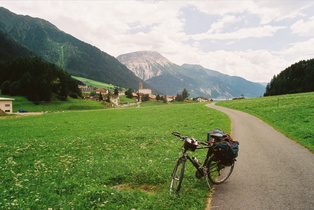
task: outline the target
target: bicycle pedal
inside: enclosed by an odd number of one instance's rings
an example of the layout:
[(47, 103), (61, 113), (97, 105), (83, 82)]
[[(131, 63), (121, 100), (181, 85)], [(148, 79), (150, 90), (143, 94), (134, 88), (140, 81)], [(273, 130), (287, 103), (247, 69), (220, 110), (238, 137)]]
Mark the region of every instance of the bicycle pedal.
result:
[(196, 174), (195, 174), (197, 179), (200, 179), (208, 174), (207, 169), (207, 167), (201, 167), (197, 169)]

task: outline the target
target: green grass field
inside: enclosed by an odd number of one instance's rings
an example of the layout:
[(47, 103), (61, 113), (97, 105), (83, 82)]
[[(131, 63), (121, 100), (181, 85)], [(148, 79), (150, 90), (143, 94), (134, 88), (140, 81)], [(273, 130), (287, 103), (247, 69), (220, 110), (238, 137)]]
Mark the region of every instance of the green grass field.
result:
[[(90, 111), (78, 111), (49, 113), (43, 115), (0, 119), (0, 148), (1, 152), (0, 171), (0, 207), (6, 209), (141, 209), (204, 209), (208, 200), (209, 190), (204, 180), (195, 180), (195, 170), (191, 165), (187, 165), (186, 172), (180, 196), (169, 195), (168, 191), (170, 176), (176, 161), (181, 153), (182, 142), (177, 141), (170, 133), (177, 130), (183, 135), (189, 135), (205, 142), (207, 132), (219, 127), (230, 133), (230, 121), (227, 116), (217, 111), (208, 108), (203, 104), (186, 104), (155, 106), (146, 106), (118, 109), (106, 109)], [(202, 161), (206, 151), (198, 151), (194, 154)]]
[(310, 150), (310, 151), (314, 152), (314, 92), (309, 93), (295, 94), (277, 96), (258, 98), (248, 99), (242, 100), (222, 101), (217, 103), (217, 105), (223, 106), (243, 111), (249, 113), (258, 117), (275, 128), (277, 130), (299, 143)]
[(56, 112), (61, 111), (82, 110), (86, 110), (103, 109), (107, 108), (106, 103), (97, 101), (89, 101), (81, 99), (75, 99), (68, 97), (67, 101), (55, 100), (56, 101), (46, 102), (42, 102), (35, 104), (35, 103), (28, 100), (24, 97), (20, 96), (16, 96), (0, 95), (0, 97), (8, 98), (12, 98), (16, 100), (13, 101), (13, 112), (18, 112), (18, 110), (23, 109), (24, 109), (30, 112)]
[(100, 82), (93, 80), (81, 77), (71, 76), (74, 78), (78, 80), (80, 80), (84, 81), (85, 84), (89, 86), (93, 86), (99, 88), (109, 89), (111, 90), (115, 89), (116, 86), (108, 84), (101, 82)]

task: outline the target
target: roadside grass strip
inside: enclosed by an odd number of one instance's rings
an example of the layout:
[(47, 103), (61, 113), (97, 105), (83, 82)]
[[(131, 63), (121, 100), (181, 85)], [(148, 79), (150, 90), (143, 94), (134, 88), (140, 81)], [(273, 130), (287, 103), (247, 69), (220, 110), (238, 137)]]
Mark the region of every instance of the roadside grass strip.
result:
[(285, 135), (290, 138), (294, 140), (314, 153), (314, 92), (309, 92), (311, 93), (293, 94), (276, 96), (257, 98), (239, 100), (225, 101), (218, 102), (217, 105), (239, 110), (249, 113), (261, 119), (272, 126), (277, 130)]

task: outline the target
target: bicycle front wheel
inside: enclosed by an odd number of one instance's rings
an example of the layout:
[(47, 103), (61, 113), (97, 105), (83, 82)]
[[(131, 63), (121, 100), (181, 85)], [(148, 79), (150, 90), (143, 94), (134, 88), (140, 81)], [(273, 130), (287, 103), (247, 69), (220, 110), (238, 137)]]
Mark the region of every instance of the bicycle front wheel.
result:
[(180, 190), (184, 174), (185, 165), (186, 161), (183, 157), (179, 158), (174, 168), (172, 175), (172, 177), (170, 185), (170, 193), (173, 192), (178, 192)]
[(216, 184), (220, 184), (224, 182), (228, 179), (232, 172), (234, 167), (234, 162), (233, 164), (229, 166), (223, 165), (217, 157), (213, 154), (210, 159), (208, 165), (208, 171), (209, 169), (208, 177), (212, 183)]

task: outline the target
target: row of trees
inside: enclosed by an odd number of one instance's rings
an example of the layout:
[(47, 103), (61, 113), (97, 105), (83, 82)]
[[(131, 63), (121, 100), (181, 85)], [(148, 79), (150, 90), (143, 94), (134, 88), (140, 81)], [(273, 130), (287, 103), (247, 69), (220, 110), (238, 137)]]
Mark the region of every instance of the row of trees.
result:
[(0, 87), (2, 94), (16, 96), (14, 95), (26, 96), (29, 100), (34, 101), (51, 101), (55, 96), (62, 100), (66, 100), (68, 96), (75, 98), (83, 96), (82, 95), (81, 91), (78, 87), (79, 81), (72, 78), (70, 74), (59, 68), (55, 65), (50, 63), (45, 62), (38, 57), (31, 58), (18, 58), (10, 62), (2, 63), (0, 65)]
[(288, 94), (307, 92), (311, 92), (314, 91), (314, 59), (310, 59), (305, 61), (304, 60), (294, 64), (287, 68), (279, 74), (274, 76), (270, 83), (266, 87), (266, 91), (264, 95), (265, 96)]
[(178, 93), (175, 100), (178, 101), (184, 101), (187, 97), (188, 99), (189, 94), (187, 90), (184, 88), (181, 94)]

